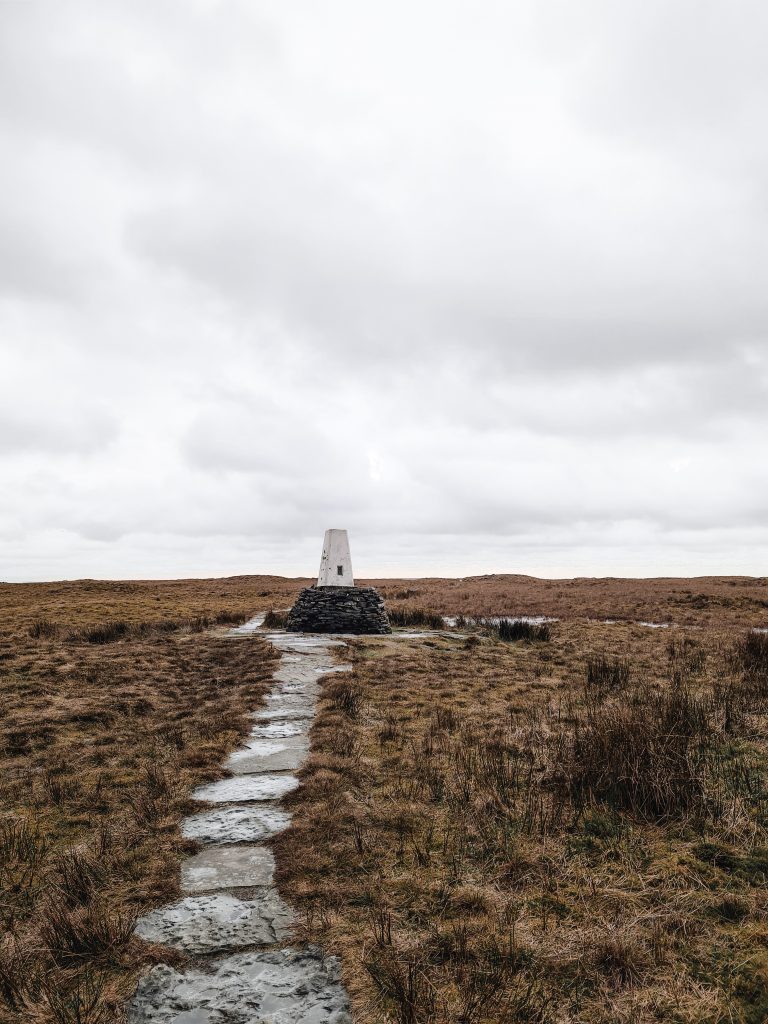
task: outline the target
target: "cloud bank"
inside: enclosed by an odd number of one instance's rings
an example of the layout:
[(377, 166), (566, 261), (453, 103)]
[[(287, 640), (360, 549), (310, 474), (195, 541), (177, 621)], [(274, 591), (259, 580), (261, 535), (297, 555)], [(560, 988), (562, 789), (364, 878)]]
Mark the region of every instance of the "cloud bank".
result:
[(348, 527), (358, 575), (464, 574), (500, 571), (548, 575), (768, 573), (768, 140), (762, 128), (768, 73), (762, 50), (768, 12), (759, 2), (566, 2), (362, 4), (227, 0), (31, 2), (0, 8), (0, 579), (172, 576), (262, 572), (312, 574), (325, 527)]

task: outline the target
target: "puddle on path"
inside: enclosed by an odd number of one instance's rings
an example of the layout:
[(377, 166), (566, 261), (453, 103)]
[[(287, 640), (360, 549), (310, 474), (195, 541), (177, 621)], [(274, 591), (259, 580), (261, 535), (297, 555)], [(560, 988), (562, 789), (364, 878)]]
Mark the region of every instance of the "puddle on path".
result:
[[(541, 625), (547, 623), (560, 621), (557, 617), (537, 616), (503, 615), (478, 616), (484, 623), (497, 624), (503, 620), (514, 622), (524, 623), (532, 625)], [(443, 618), (446, 625), (452, 628), (456, 627), (459, 616), (444, 616)], [(465, 620), (470, 624), (477, 620), (475, 616), (465, 616)]]
[(257, 631), (262, 625), (265, 619), (266, 613), (259, 613), (242, 625), (235, 627), (229, 631), (229, 636), (242, 636), (251, 634)]
[(314, 716), (314, 706), (303, 702), (300, 704), (293, 702), (287, 702), (284, 706), (273, 707), (264, 709), (257, 712), (251, 717), (258, 721), (268, 721), (272, 720), (283, 721), (307, 719), (312, 719)]
[[(206, 844), (203, 850), (182, 863), (182, 900), (147, 914), (137, 922), (136, 934), (149, 941), (162, 943), (206, 959), (197, 967), (179, 972), (165, 965), (156, 966), (142, 979), (128, 1009), (128, 1024), (252, 1024), (255, 1020), (270, 1024), (351, 1024), (347, 997), (340, 980), (338, 959), (314, 948), (253, 951), (250, 947), (272, 946), (288, 939), (294, 914), (273, 886), (274, 855), (262, 842), (289, 827), (290, 815), (278, 805), (279, 800), (298, 786), (297, 771), (309, 751), (308, 733), (322, 673), (348, 668), (335, 665), (331, 648), (345, 644), (340, 638), (262, 632), (283, 655), (265, 707), (253, 712), (254, 725), (244, 747), (230, 755), (226, 765), (234, 776), (196, 788), (193, 799), (223, 805), (189, 816), (182, 824), (183, 836)], [(260, 628), (264, 616), (258, 616), (229, 634), (246, 639)], [(248, 899), (236, 895), (247, 890)]]

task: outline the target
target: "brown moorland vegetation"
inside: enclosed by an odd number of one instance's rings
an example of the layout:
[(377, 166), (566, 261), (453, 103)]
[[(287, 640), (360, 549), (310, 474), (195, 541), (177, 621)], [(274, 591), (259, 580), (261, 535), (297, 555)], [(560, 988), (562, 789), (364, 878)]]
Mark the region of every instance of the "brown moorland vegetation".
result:
[(768, 626), (768, 579), (761, 577), (717, 577), (640, 579), (586, 578), (551, 580), (519, 575), (492, 575), (459, 579), (378, 580), (366, 581), (379, 588), (389, 605), (432, 609), (445, 615), (502, 616), (545, 616), (566, 619), (639, 621), (704, 626), (720, 629), (727, 627)]
[(190, 792), (200, 782), (220, 777), (222, 761), (250, 725), (244, 714), (257, 706), (268, 687), (275, 655), (263, 640), (243, 645), (224, 638), (215, 624), (243, 620), (247, 606), (210, 590), (161, 585), (138, 595), (134, 585), (85, 583), (3, 589), (0, 654), (0, 1021), (67, 1024), (113, 1024), (123, 1019), (123, 1007), (142, 967), (169, 953), (132, 938), (135, 916), (178, 895), (179, 860), (193, 847), (180, 836), (179, 819), (191, 809)]
[[(768, 1018), (764, 791), (766, 640), (746, 628), (768, 626), (768, 587), (763, 579), (547, 581), (513, 575), (471, 579), (375, 581), (402, 622), (436, 623), (435, 616), (543, 615), (561, 619), (546, 630), (506, 644), (491, 627), (469, 629), (462, 638), (370, 639), (353, 644), (354, 676), (328, 682), (291, 828), (278, 842), (283, 890), (302, 910), (301, 934), (341, 954), (358, 1021), (570, 1021), (761, 1022)], [(0, 944), (0, 1020), (95, 1024), (121, 1020), (122, 1004), (142, 966), (170, 953), (131, 939), (134, 916), (177, 895), (179, 860), (192, 849), (179, 835), (193, 786), (216, 777), (268, 685), (273, 656), (258, 638), (234, 644), (223, 638), (222, 624), (273, 608), (276, 622), (308, 580), (253, 576), (216, 580), (0, 584), (0, 909), (6, 934)], [(655, 630), (636, 625), (637, 620), (675, 623), (678, 628)]]
[(340, 954), (357, 1021), (576, 1024), (735, 1022), (762, 1024), (768, 1017), (768, 847), (765, 775), (768, 734), (768, 637), (759, 633), (562, 622), (552, 625), (550, 641), (505, 643), (481, 631), (459, 639), (368, 639), (354, 642), (354, 674), (326, 681), (302, 787), (291, 796), (295, 823), (277, 842), (280, 887), (302, 912), (300, 937)]
[[(456, 579), (358, 579), (358, 584), (377, 586), (391, 609), (426, 609), (446, 615), (550, 616), (562, 619), (644, 621), (723, 628), (768, 627), (768, 579), (761, 577), (716, 577), (637, 579), (591, 578), (551, 580), (519, 575), (492, 575)], [(313, 582), (309, 579), (268, 576), (243, 576), (220, 579), (163, 581), (65, 581), (53, 583), (0, 584), (0, 623), (10, 620), (17, 624), (24, 615), (30, 624), (39, 617), (70, 624), (74, 613), (87, 622), (96, 622), (101, 618), (139, 620), (203, 616), (220, 607), (252, 615), (253, 611), (289, 608), (302, 588)]]

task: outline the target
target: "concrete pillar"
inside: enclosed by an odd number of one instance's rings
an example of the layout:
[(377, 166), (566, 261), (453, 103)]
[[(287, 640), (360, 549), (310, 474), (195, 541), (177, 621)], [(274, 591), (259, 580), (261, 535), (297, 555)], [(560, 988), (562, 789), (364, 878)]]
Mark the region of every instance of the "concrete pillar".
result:
[(347, 531), (339, 529), (330, 529), (325, 532), (321, 562), (317, 583), (318, 587), (334, 586), (339, 587), (354, 587), (354, 582)]

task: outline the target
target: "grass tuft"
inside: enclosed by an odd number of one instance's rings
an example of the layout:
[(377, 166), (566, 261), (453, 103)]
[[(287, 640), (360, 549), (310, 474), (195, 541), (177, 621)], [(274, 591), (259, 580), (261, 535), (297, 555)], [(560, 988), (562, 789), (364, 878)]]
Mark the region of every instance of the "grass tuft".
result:
[(266, 614), (264, 619), (263, 626), (270, 629), (280, 629), (286, 627), (289, 612), (270, 609)]
[(745, 685), (751, 694), (762, 697), (768, 696), (768, 633), (763, 633), (752, 630), (736, 643), (735, 660), (743, 674)]
[(359, 716), (363, 701), (363, 690), (355, 680), (343, 678), (329, 683), (325, 688), (324, 695), (329, 700), (331, 707), (351, 719), (355, 719)]
[(641, 684), (618, 700), (611, 699), (593, 708), (578, 722), (567, 745), (563, 767), (569, 790), (579, 803), (604, 802), (607, 806), (657, 820), (684, 817), (692, 813), (706, 815), (713, 774), (721, 767), (716, 756), (719, 728), (714, 701), (707, 694), (698, 694), (679, 687), (659, 691)]
[(29, 636), (35, 639), (55, 639), (59, 636), (60, 628), (58, 624), (48, 619), (42, 618), (34, 621), (28, 629)]
[(445, 628), (445, 623), (441, 614), (421, 608), (411, 608), (387, 608), (387, 614), (390, 624), (397, 627), (423, 627), (435, 630), (441, 630)]
[(500, 640), (507, 642), (525, 641), (530, 642), (548, 642), (551, 638), (551, 629), (548, 623), (534, 624), (519, 620), (502, 618), (493, 630), (497, 634)]
[(630, 665), (628, 660), (623, 658), (611, 658), (602, 653), (587, 658), (586, 679), (586, 685), (589, 690), (596, 690), (601, 695), (621, 691), (628, 686), (630, 678)]

